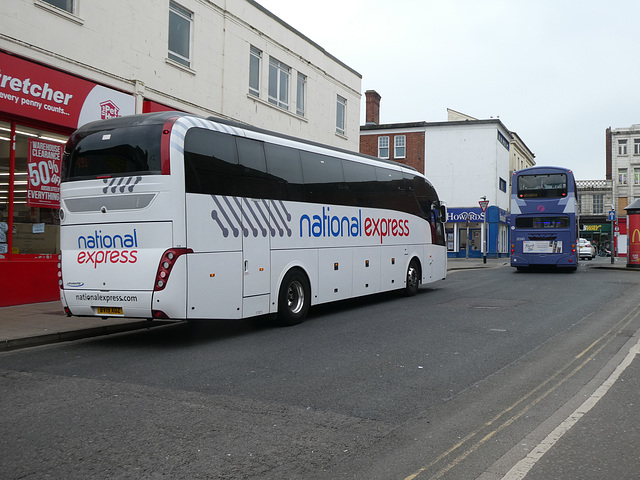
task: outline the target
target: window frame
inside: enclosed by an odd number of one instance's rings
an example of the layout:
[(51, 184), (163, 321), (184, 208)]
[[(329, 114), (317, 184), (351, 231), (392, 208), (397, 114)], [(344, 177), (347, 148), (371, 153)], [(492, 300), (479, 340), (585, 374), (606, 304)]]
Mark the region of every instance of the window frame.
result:
[[(260, 86), (261, 84), (260, 79), (261, 75), (262, 55), (263, 51), (252, 45), (250, 46), (249, 67), (249, 94), (259, 98), (260, 96)], [(255, 86), (254, 83), (258, 83)]]
[(337, 94), (336, 103), (336, 134), (343, 136), (346, 136), (346, 119), (347, 103), (347, 99)]
[(618, 171), (618, 184), (621, 185), (628, 185), (628, 169), (626, 168), (619, 168)]
[(640, 139), (634, 139), (634, 154), (636, 155), (640, 155)]
[[(268, 98), (269, 103), (285, 110), (289, 110), (290, 103), (289, 99), (291, 95), (289, 91), (290, 87), (291, 67), (273, 57), (269, 57)], [(275, 88), (275, 92), (271, 89)], [(286, 98), (281, 97), (286, 96)]]
[[(402, 159), (406, 158), (406, 135), (394, 135), (394, 158)], [(402, 144), (400, 146), (400, 139)]]
[(592, 209), (593, 214), (603, 214), (604, 212), (604, 194), (594, 194), (592, 197), (592, 205), (593, 211)]
[[(390, 150), (389, 143), (389, 136), (379, 136), (378, 139), (378, 158), (385, 159), (389, 159)], [(386, 155), (383, 154), (386, 149)]]
[[(168, 59), (184, 67), (191, 68), (192, 60), (192, 43), (193, 22), (194, 16), (192, 12), (173, 1), (169, 1), (169, 8), (168, 35)], [(176, 32), (177, 25), (173, 24), (173, 30), (172, 27), (172, 19), (184, 20), (188, 26), (188, 31), (186, 34), (188, 53), (187, 58), (181, 53), (171, 49), (172, 45), (172, 39), (176, 40), (175, 35), (179, 35), (180, 32)], [(185, 40), (181, 38), (178, 40)]]
[(619, 140), (618, 141), (618, 155), (627, 155), (628, 153), (627, 140), (625, 139), (621, 139)]
[[(53, 7), (61, 10), (74, 16), (77, 4), (77, 0), (64, 0), (57, 2), (54, 0), (37, 0), (37, 3), (42, 3), (47, 4), (47, 6)], [(65, 3), (69, 6), (64, 7), (57, 4), (60, 3)]]
[(297, 72), (296, 79), (296, 113), (298, 116), (305, 117), (306, 113), (306, 102), (307, 80), (307, 76), (301, 73), (302, 72)]

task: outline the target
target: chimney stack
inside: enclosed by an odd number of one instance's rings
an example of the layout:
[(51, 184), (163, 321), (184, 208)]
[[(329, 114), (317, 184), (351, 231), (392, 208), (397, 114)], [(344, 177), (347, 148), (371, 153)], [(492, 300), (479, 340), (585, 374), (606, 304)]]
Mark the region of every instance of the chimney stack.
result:
[(374, 90), (368, 90), (365, 92), (366, 100), (366, 111), (365, 120), (367, 125), (372, 124), (379, 125), (379, 118), (380, 104), (381, 96)]

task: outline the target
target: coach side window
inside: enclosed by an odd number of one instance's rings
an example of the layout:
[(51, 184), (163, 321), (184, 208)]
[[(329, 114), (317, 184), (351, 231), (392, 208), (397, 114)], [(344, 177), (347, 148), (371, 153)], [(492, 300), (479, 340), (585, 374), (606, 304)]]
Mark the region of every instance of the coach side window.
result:
[(185, 139), (185, 149), (184, 153), (185, 167), (185, 188), (188, 193), (197, 193), (227, 195), (242, 195), (241, 177), (235, 138), (231, 135), (200, 128), (193, 128), (188, 130)]
[(242, 178), (242, 196), (254, 198), (275, 199), (284, 199), (285, 192), (280, 183), (272, 176), (267, 173), (266, 163), (266, 159), (263, 142), (241, 137), (236, 138)]
[(280, 186), (286, 193), (284, 199), (294, 201), (304, 201), (303, 181), (299, 150), (274, 144), (265, 143), (265, 149), (268, 174), (273, 176)]
[(301, 154), (303, 178), (305, 185), (305, 197), (306, 201), (317, 203), (344, 204), (347, 191), (344, 179), (341, 160), (336, 158), (310, 152), (302, 151)]
[(375, 169), (372, 165), (351, 161), (343, 161), (343, 169), (345, 181), (354, 204), (358, 206), (369, 207), (374, 207), (372, 198), (377, 186), (377, 181)]
[(374, 206), (378, 208), (385, 208), (402, 211), (407, 210), (407, 199), (405, 193), (402, 171), (390, 168), (375, 167), (379, 188), (376, 197), (376, 203)]

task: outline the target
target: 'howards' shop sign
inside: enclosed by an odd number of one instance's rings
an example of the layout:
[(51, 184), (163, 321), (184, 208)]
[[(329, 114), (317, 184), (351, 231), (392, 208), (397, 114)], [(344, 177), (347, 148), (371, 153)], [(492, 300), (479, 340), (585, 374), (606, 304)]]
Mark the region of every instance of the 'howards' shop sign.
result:
[(459, 223), (462, 222), (466, 223), (468, 218), (471, 223), (478, 222), (483, 222), (485, 217), (485, 213), (478, 207), (472, 208), (447, 208), (447, 222)]
[(135, 97), (53, 69), (4, 53), (0, 51), (0, 112), (22, 116), (57, 125), (74, 129), (90, 121), (135, 114)]

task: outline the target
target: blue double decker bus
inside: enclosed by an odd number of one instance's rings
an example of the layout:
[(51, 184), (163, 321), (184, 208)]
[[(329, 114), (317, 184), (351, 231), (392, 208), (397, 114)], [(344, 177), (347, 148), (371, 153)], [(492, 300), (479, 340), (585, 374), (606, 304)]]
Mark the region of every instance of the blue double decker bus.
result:
[(514, 172), (512, 180), (511, 207), (511, 266), (521, 270), (534, 266), (552, 266), (576, 270), (579, 256), (577, 241), (579, 225), (577, 193), (575, 179), (571, 170), (565, 168), (540, 166), (529, 168)]

